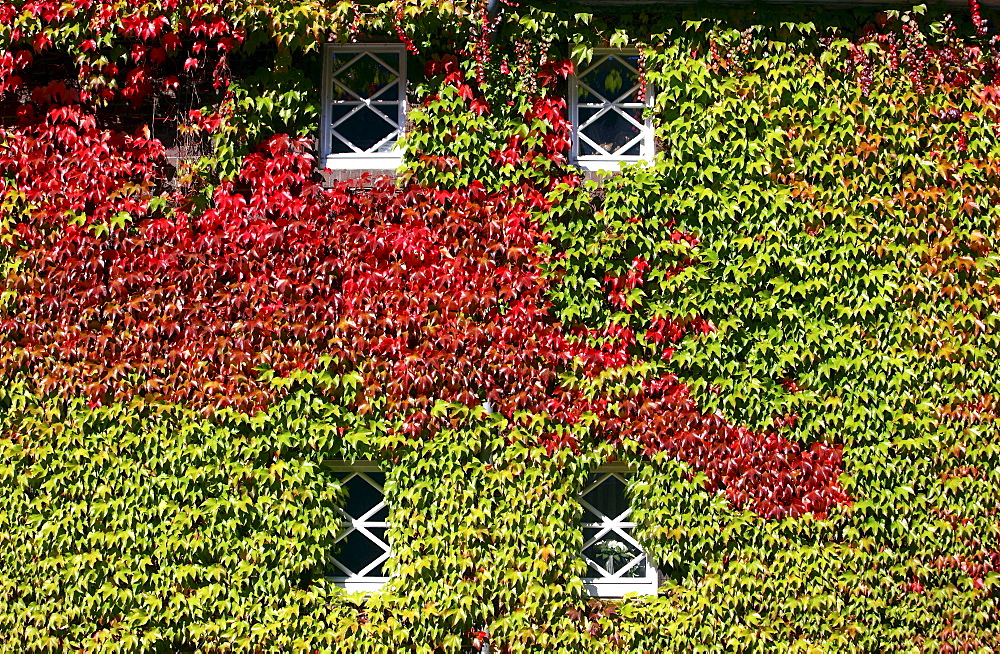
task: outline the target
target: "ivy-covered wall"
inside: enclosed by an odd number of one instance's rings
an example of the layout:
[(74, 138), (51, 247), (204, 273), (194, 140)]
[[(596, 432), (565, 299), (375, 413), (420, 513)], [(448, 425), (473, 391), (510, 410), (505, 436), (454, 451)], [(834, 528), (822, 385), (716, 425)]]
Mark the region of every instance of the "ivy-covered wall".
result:
[[(617, 13), (558, 3), (506, 2), (494, 17), (478, 2), (150, 2), (33, 0), (0, 7), (0, 652), (456, 652), (486, 630), (494, 652), (883, 651), (992, 651), (997, 648), (1000, 478), (997, 426), (1000, 175), (1000, 17), (970, 9), (661, 4)], [(399, 179), (322, 185), (313, 148), (319, 122), (321, 44), (328, 39), (404, 42), (410, 49), (412, 106)], [(638, 48), (654, 95), (657, 158), (597, 184), (570, 165), (565, 78), (600, 46)], [(589, 471), (609, 458), (632, 463), (639, 472), (629, 489), (642, 542), (664, 574), (657, 597), (588, 599), (581, 582), (578, 494)], [(393, 579), (381, 593), (349, 596), (326, 579), (345, 492), (321, 463), (330, 459), (374, 459), (387, 473)]]

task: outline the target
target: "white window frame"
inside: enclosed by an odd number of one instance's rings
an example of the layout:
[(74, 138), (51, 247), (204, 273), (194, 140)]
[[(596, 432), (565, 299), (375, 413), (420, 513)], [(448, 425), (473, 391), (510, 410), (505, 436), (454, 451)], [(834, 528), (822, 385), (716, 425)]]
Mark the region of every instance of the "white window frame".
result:
[[(320, 160), (326, 168), (335, 170), (352, 169), (386, 170), (399, 168), (402, 160), (402, 151), (397, 144), (405, 132), (407, 110), (406, 103), (407, 77), (407, 52), (404, 45), (387, 43), (372, 44), (366, 43), (326, 44), (323, 57), (322, 107), (319, 150)], [(332, 109), (335, 104), (357, 105), (358, 109), (365, 106), (370, 107), (371, 100), (357, 95), (353, 90), (340, 86), (359, 99), (334, 102), (333, 97), (334, 76), (366, 55), (372, 55), (386, 68), (397, 74), (398, 104), (396, 143), (390, 152), (367, 152), (331, 153), (333, 136)], [(333, 55), (337, 52), (358, 52), (357, 56), (337, 70), (333, 69)], [(395, 70), (377, 55), (381, 53), (397, 53), (399, 57), (399, 71)], [(350, 113), (339, 120), (346, 120)]]
[(341, 530), (334, 542), (339, 543), (353, 532), (359, 531), (383, 548), (384, 553), (357, 574), (344, 567), (333, 557), (334, 564), (345, 574), (331, 574), (326, 577), (338, 586), (350, 592), (376, 592), (389, 580), (389, 576), (369, 576), (365, 573), (383, 563), (391, 557), (391, 547), (389, 543), (370, 533), (367, 528), (387, 528), (390, 524), (386, 521), (376, 521), (369, 519), (387, 506), (384, 497), (384, 489), (368, 476), (369, 473), (382, 471), (377, 464), (368, 461), (353, 463), (342, 461), (325, 461), (324, 466), (332, 472), (353, 473), (340, 482), (345, 484), (353, 476), (360, 476), (382, 493), (383, 500), (357, 519), (347, 514), (343, 507), (338, 507), (341, 520)]
[[(587, 591), (592, 597), (615, 598), (631, 593), (646, 595), (656, 595), (659, 583), (658, 573), (645, 549), (634, 537), (622, 530), (636, 528), (636, 523), (628, 519), (632, 512), (631, 503), (623, 513), (617, 516), (605, 516), (599, 510), (584, 499), (586, 494), (606, 480), (610, 476), (614, 476), (627, 487), (628, 483), (627, 475), (633, 475), (635, 471), (626, 464), (610, 463), (598, 467), (592, 473), (600, 476), (597, 480), (586, 485), (579, 495), (578, 500), (585, 510), (581, 523), (581, 533), (585, 527), (600, 529), (594, 536), (584, 541), (581, 551), (581, 555), (588, 566), (593, 566), (600, 570), (605, 570), (599, 563), (590, 559), (583, 554), (590, 546), (611, 532), (618, 538), (628, 542), (638, 549), (646, 560), (643, 569), (643, 576), (632, 578), (620, 576), (632, 567), (624, 564), (617, 572), (600, 577), (583, 577), (582, 580)], [(595, 522), (587, 522), (587, 510), (600, 518)], [(630, 501), (626, 492), (626, 502)], [(637, 556), (630, 561), (636, 562)]]
[[(620, 163), (632, 164), (651, 162), (655, 153), (655, 138), (653, 125), (650, 117), (644, 115), (641, 126), (626, 116), (628, 120), (640, 128), (641, 132), (638, 138), (640, 145), (640, 154), (627, 156), (603, 155), (580, 155), (580, 132), (582, 127), (579, 114), (579, 90), (580, 78), (601, 64), (606, 58), (614, 56), (622, 57), (639, 56), (639, 51), (635, 49), (598, 48), (594, 50), (591, 62), (581, 69), (580, 74), (570, 75), (568, 89), (568, 103), (569, 117), (572, 127), (571, 161), (584, 170), (593, 171), (618, 171)], [(604, 109), (587, 120), (588, 124), (608, 111), (613, 111), (615, 107), (646, 110), (654, 105), (654, 94), (652, 86), (647, 82), (645, 92), (645, 101), (641, 103), (620, 103), (609, 100), (602, 104)], [(638, 89), (638, 84), (624, 91), (618, 97), (626, 96)], [(622, 62), (638, 74), (639, 70), (627, 62)], [(592, 107), (599, 103), (585, 103), (585, 107)], [(594, 90), (594, 95), (600, 95)]]

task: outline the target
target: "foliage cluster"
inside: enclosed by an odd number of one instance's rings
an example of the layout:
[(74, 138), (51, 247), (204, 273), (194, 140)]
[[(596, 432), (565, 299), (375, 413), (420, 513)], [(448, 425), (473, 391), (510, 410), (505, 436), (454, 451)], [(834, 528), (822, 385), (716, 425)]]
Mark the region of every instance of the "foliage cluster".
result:
[[(458, 651), (476, 630), (489, 631), (495, 651), (970, 650), (996, 648), (999, 483), (996, 423), (1000, 55), (979, 10), (960, 28), (945, 14), (690, 8), (601, 16), (523, 3), (490, 18), (482, 2), (303, 3), (57, 2), (0, 3), (0, 208), (0, 481), (0, 631), (5, 651)], [(318, 113), (318, 50), (325, 39), (403, 40), (417, 63), (405, 164), (396, 180), (320, 185), (309, 146)], [(564, 78), (598, 46), (639, 47), (655, 97), (656, 160), (595, 184), (569, 167)], [(588, 601), (580, 582), (577, 494), (589, 470), (609, 457), (633, 463), (640, 472), (630, 490), (643, 542), (665, 575), (658, 597)], [(387, 470), (394, 579), (382, 593), (347, 596), (325, 579), (344, 493), (321, 462), (371, 457)], [(203, 154), (191, 160), (167, 156), (184, 143)]]

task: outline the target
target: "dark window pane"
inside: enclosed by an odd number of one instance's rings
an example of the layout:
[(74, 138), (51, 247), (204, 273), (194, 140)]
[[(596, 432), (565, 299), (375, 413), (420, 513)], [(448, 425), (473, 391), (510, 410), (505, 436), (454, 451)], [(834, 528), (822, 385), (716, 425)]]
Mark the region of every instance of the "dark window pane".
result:
[[(334, 135), (331, 138), (331, 145), (330, 152), (334, 154), (338, 154), (354, 152), (344, 141)], [(335, 123), (343, 117), (357, 105), (333, 105), (331, 113), (331, 124)]]
[[(367, 107), (362, 107), (338, 125), (333, 128), (336, 133), (363, 151), (378, 151), (382, 152), (391, 150), (394, 139), (388, 141), (375, 149), (376, 145), (396, 130), (395, 121), (390, 123), (383, 114)], [(338, 150), (334, 147), (338, 138), (334, 135), (331, 142), (331, 152), (352, 151), (350, 150)]]
[(388, 51), (384, 52), (379, 52), (371, 53), (371, 56), (377, 57), (381, 61), (396, 71), (400, 71), (400, 55), (399, 51)]
[(383, 506), (383, 507), (370, 517), (369, 520), (371, 522), (387, 522), (389, 515), (389, 510), (387, 506)]
[(644, 555), (626, 571), (622, 575), (623, 578), (643, 578), (647, 576), (646, 565), (646, 559)]
[[(337, 577), (357, 575), (367, 566), (383, 556), (387, 548), (387, 529), (383, 527), (363, 527), (364, 531), (360, 530), (362, 524), (373, 522), (385, 522), (388, 518), (388, 509), (383, 506), (359, 524), (359, 529), (353, 528), (351, 519), (359, 519), (385, 500), (381, 489), (385, 483), (385, 474), (377, 471), (367, 472), (338, 471), (333, 473), (333, 477), (342, 484), (346, 497), (343, 509), (350, 517), (344, 519), (343, 526), (347, 534), (340, 539), (334, 549), (328, 568), (328, 574)], [(365, 577), (377, 577), (384, 576), (383, 565), (379, 565), (365, 573)]]
[(603, 481), (584, 496), (586, 501), (609, 518), (613, 519), (618, 517), (628, 509), (625, 493), (625, 484), (615, 476), (609, 475)]
[[(337, 552), (334, 557), (339, 563), (354, 574), (358, 573), (385, 553), (383, 548), (359, 531), (353, 531), (338, 543)], [(334, 565), (330, 573), (336, 576), (345, 576), (344, 571)], [(365, 576), (379, 576), (375, 571), (371, 571)]]
[[(382, 501), (383, 497), (382, 493), (361, 476), (353, 476), (345, 485), (347, 497), (344, 509), (351, 518), (358, 519)], [(367, 473), (377, 483), (384, 483), (384, 475), (380, 473)]]
[[(583, 513), (581, 522), (584, 524), (598, 524), (604, 522), (604, 517), (585, 505), (582, 505)], [(590, 505), (594, 506), (594, 500), (597, 499), (596, 496), (592, 497), (589, 493), (583, 496), (583, 499)], [(598, 507), (593, 507), (599, 511)]]
[[(372, 99), (385, 102), (395, 102), (399, 100), (399, 83), (392, 83), (387, 85), (386, 85), (379, 91), (372, 95)], [(395, 106), (392, 110), (395, 111)]]
[[(636, 92), (629, 92), (638, 83), (638, 74), (616, 57), (608, 57), (592, 70), (586, 73), (580, 78), (581, 84), (578, 90), (578, 102), (583, 103), (618, 102), (636, 102)], [(635, 56), (621, 57), (634, 67), (638, 67), (638, 58)]]
[[(390, 94), (389, 86), (397, 87), (398, 77), (388, 69), (368, 54), (363, 55), (353, 63), (342, 70), (339, 70), (358, 54), (356, 53), (334, 53), (333, 58), (334, 79), (340, 84), (333, 84), (333, 100), (345, 100), (356, 99), (346, 88), (363, 98), (370, 98), (382, 91)], [(382, 95), (382, 99), (396, 99), (396, 97)]]
[(382, 542), (385, 543), (387, 542), (387, 533), (388, 529), (383, 527), (368, 527), (367, 530), (368, 531)]
[[(618, 534), (611, 532), (602, 537), (599, 541), (584, 550), (584, 555), (606, 569), (610, 573), (614, 573), (628, 565), (638, 556), (642, 555), (641, 551)], [(636, 565), (628, 570), (623, 576), (628, 577), (638, 577), (644, 574), (643, 566)]]
[[(624, 154), (617, 152), (640, 134), (640, 129), (623, 114), (629, 115), (641, 125), (642, 117), (642, 109), (632, 109), (608, 110), (588, 124), (586, 124), (598, 110), (584, 108), (580, 108), (580, 124), (585, 126), (580, 131), (609, 154)], [(581, 150), (586, 141), (581, 139)]]
[(603, 529), (596, 527), (584, 527), (583, 530), (584, 543), (585, 549), (589, 547), (590, 541), (594, 539)]

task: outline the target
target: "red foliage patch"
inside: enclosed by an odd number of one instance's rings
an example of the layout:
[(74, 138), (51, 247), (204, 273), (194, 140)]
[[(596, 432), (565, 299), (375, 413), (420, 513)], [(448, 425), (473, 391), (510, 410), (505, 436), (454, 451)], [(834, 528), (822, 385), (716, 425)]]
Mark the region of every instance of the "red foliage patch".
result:
[[(18, 126), (0, 133), (0, 192), (21, 195), (27, 211), (9, 219), (5, 257), (18, 263), (0, 282), (0, 296), (10, 297), (0, 313), (0, 375), (29, 378), (39, 393), (82, 394), (94, 405), (141, 396), (211, 408), (230, 406), (249, 412), (266, 406), (279, 393), (263, 371), (281, 375), (323, 367), (360, 376), (360, 392), (340, 398), (361, 414), (376, 412), (400, 423), (407, 437), (430, 437), (443, 423), (429, 414), (438, 399), (477, 407), (487, 402), (513, 421), (541, 415), (555, 427), (596, 418), (592, 437), (612, 441), (635, 440), (649, 453), (665, 451), (707, 473), (711, 489), (723, 489), (734, 505), (771, 517), (825, 512), (847, 499), (836, 480), (842, 467), (839, 449), (820, 445), (805, 449), (772, 431), (758, 434), (701, 411), (684, 384), (671, 374), (645, 380), (633, 390), (590, 395), (579, 382), (641, 361), (633, 330), (613, 325), (597, 331), (558, 323), (547, 296), (553, 281), (542, 273), (551, 261), (539, 246), (549, 238), (539, 217), (549, 211), (549, 193), (558, 183), (576, 187), (580, 178), (570, 174), (490, 192), (479, 182), (457, 189), (380, 185), (365, 191), (344, 183), (327, 190), (312, 181), (314, 162), (305, 142), (277, 135), (247, 158), (237, 179), (219, 184), (207, 209), (167, 186), (163, 145), (143, 131), (132, 135), (103, 130), (76, 91), (55, 82), (33, 91), (32, 103), (21, 106)], [(521, 153), (518, 140), (493, 156), (507, 163), (563, 162), (569, 133), (558, 101), (539, 97), (524, 120), (551, 124), (540, 152)], [(659, 317), (644, 334), (665, 360), (686, 333), (711, 331), (712, 326), (699, 318), (684, 324)], [(606, 301), (618, 310), (630, 311), (628, 293), (641, 286), (653, 263), (637, 257), (626, 274), (605, 276)], [(130, 21), (124, 28), (137, 39), (170, 49), (168, 22), (155, 18)], [(126, 74), (126, 98), (137, 105), (152, 91), (153, 69), (144, 63)], [(199, 16), (190, 27), (208, 39), (227, 33), (227, 25)], [(0, 59), (5, 82), (30, 63), (30, 57), (11, 55)], [(541, 440), (550, 449), (582, 445), (556, 427)], [(461, 75), (455, 59), (431, 63), (449, 75)], [(218, 116), (192, 116), (204, 129), (218, 128)], [(154, 51), (137, 44), (132, 59), (142, 61)], [(484, 105), (469, 92), (470, 110), (489, 111)], [(695, 236), (677, 232), (674, 239), (697, 243)]]

